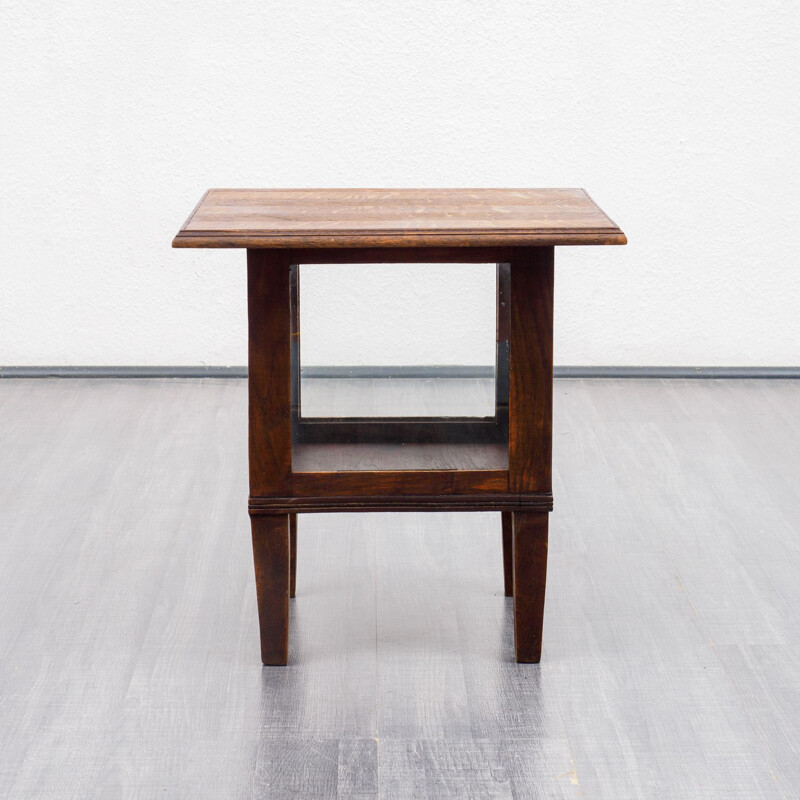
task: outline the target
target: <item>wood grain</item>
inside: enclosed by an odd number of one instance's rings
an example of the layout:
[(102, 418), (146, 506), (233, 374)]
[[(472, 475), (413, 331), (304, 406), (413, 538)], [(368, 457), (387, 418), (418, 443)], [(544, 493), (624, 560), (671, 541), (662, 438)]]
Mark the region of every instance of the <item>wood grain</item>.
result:
[[(552, 404), (553, 247), (516, 248), (497, 270), (497, 373), (494, 428), (496, 441), (505, 433), (505, 360), (508, 353), (508, 442), (401, 442), (360, 441), (358, 429), (370, 424), (370, 439), (378, 439), (392, 420), (336, 420), (327, 427), (338, 427), (340, 442), (304, 442), (300, 413), (298, 253), (290, 250), (248, 249), (250, 512), (253, 519), (253, 543), (258, 592), (262, 658), (265, 664), (283, 664), (288, 657), (288, 600), (295, 592), (296, 556), (296, 512), (301, 511), (442, 510), (499, 510), (519, 514), (521, 534), (513, 533), (510, 549), (506, 522), (503, 539), (506, 593), (512, 568), (514, 576), (516, 650), (518, 661), (539, 661), (546, 561), (547, 513), (552, 506), (551, 482)], [(291, 216), (248, 195), (231, 196), (229, 206), (209, 193), (186, 227), (197, 231), (194, 219), (209, 215), (223, 225), (234, 223), (257, 233), (259, 221), (279, 219), (276, 230), (312, 231), (322, 211), (307, 194), (301, 198), (297, 223), (284, 225)], [(413, 221), (422, 230), (443, 230), (442, 208), (454, 199), (436, 195), (434, 208), (403, 193), (398, 211), (382, 205), (373, 215), (400, 232)], [(471, 210), (443, 213), (451, 226), (485, 212), (485, 229), (495, 231), (503, 210), (499, 195), (461, 196)], [(567, 231), (562, 218), (576, 211), (565, 198), (547, 193), (527, 198), (550, 230)], [(355, 213), (350, 199), (329, 196), (329, 212), (338, 221), (327, 229), (345, 229), (370, 217), (363, 201)], [(469, 428), (469, 420), (431, 421), (439, 439), (449, 439), (439, 429), (446, 425), (461, 434)], [(424, 420), (411, 419), (402, 426), (425, 425)], [(382, 199), (397, 204), (399, 197), (389, 194)], [(545, 541), (544, 563), (541, 554), (541, 530)], [(316, 437), (326, 425), (317, 421)]]
[(431, 497), (470, 493), (478, 495), (488, 493), (507, 492), (508, 482), (508, 472), (504, 470), (423, 470), (401, 471), (386, 470), (382, 471), (361, 471), (293, 473), (293, 494), (298, 497), (309, 496), (327, 497), (361, 495), (427, 495)]
[(258, 607), (262, 664), (267, 665), (284, 665), (288, 663), (289, 621), (290, 563), (289, 519), (287, 514), (251, 516), (252, 537)]
[(291, 490), (291, 421), (290, 274), (288, 256), (281, 251), (248, 250), (247, 259), (248, 285), (248, 302), (249, 444), (250, 494), (282, 494)]
[(379, 442), (365, 443), (358, 441), (353, 443), (295, 444), (293, 454), (293, 467), (295, 474), (312, 472), (417, 471), (505, 471), (508, 467), (508, 449), (506, 445), (477, 442), (446, 443), (425, 443), (405, 442), (395, 443)]
[(626, 237), (582, 189), (210, 189), (173, 241), (174, 247), (202, 247), (297, 248), (454, 246), (458, 247), (596, 244), (626, 244)]
[(513, 512), (513, 557), (514, 637), (517, 663), (539, 663), (541, 657), (548, 546), (548, 513)]
[(553, 248), (532, 248), (520, 251), (518, 258), (511, 262), (511, 298), (509, 385), (509, 488), (510, 492), (551, 491), (553, 356)]
[(290, 559), (290, 588), (289, 590), (290, 598), (296, 597), (296, 577), (297, 555), (297, 534), (298, 525), (297, 514), (289, 514)]
[(504, 580), (504, 593), (506, 597), (513, 597), (513, 512), (502, 512), (501, 516), (502, 534), (502, 548)]

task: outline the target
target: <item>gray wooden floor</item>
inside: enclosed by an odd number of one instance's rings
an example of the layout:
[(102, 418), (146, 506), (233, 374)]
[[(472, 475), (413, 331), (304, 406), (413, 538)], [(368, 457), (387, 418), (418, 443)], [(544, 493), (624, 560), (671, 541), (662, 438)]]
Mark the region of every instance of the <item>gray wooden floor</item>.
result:
[(301, 516), (297, 598), (292, 603), (291, 666), (261, 668), (246, 505), (246, 383), (238, 380), (0, 380), (0, 797), (21, 798), (648, 798), (795, 798), (800, 790), (800, 383), (788, 381), (559, 381), (555, 393), (555, 489), (543, 661), (536, 667), (512, 663), (511, 602), (502, 596), (499, 516), (447, 514)]

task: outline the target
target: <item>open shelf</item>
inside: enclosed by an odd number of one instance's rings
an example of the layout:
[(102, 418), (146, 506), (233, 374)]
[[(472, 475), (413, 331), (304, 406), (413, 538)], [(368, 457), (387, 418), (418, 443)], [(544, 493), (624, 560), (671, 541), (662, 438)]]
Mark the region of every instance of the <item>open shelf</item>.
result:
[(508, 469), (508, 445), (492, 443), (426, 443), (318, 444), (295, 444), (292, 459), (293, 473), (366, 471), (370, 472), (435, 470), (494, 471)]

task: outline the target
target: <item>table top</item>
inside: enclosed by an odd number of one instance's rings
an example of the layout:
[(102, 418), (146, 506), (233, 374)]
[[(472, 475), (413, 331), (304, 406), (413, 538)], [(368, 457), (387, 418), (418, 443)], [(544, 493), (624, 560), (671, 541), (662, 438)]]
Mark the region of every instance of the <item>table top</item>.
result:
[(545, 189), (209, 189), (173, 241), (173, 247), (304, 248), (455, 246), (531, 246), (597, 244), (626, 244), (626, 236), (580, 187)]

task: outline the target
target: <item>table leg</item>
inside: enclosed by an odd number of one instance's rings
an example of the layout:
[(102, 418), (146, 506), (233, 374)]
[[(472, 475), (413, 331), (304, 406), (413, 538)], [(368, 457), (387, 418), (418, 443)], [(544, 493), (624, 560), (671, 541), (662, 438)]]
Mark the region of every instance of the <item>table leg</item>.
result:
[(251, 516), (252, 535), (259, 620), (262, 663), (266, 665), (286, 665), (288, 660), (290, 562), (289, 514)]
[(290, 557), (290, 586), (289, 595), (293, 599), (296, 595), (296, 575), (297, 553), (297, 514), (289, 514)]
[(514, 634), (517, 663), (538, 663), (541, 657), (548, 543), (548, 512), (513, 512)]
[(502, 545), (504, 576), (504, 592), (506, 597), (513, 597), (513, 591), (512, 528), (512, 512), (501, 512), (502, 522)]
[[(524, 495), (530, 493), (551, 493), (552, 489), (553, 301), (553, 247), (520, 248), (510, 263), (509, 466), (509, 492)], [(513, 516), (513, 574), (514, 620), (516, 660), (521, 663), (538, 663), (541, 657), (548, 537), (548, 512), (515, 512)]]

